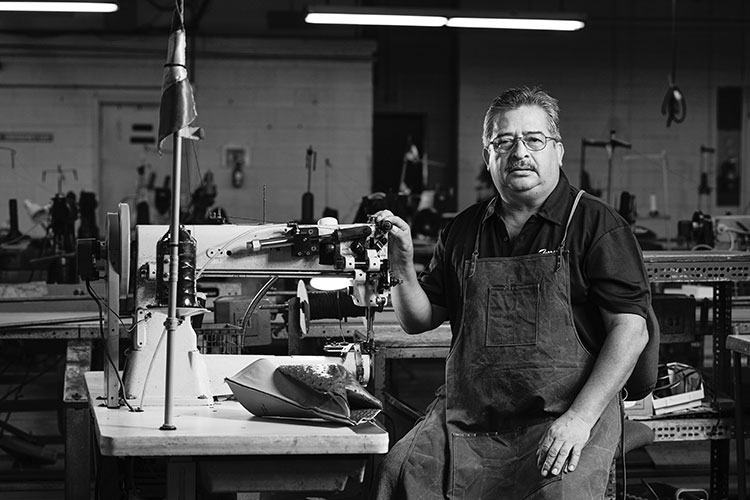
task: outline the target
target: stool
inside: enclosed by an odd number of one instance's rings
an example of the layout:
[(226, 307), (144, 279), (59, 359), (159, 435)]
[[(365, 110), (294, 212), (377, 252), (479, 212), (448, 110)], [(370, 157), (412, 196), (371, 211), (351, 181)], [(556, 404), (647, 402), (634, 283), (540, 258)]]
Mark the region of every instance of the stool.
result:
[[(637, 421), (625, 419), (623, 422), (623, 433), (622, 452), (623, 462), (622, 466), (623, 474), (623, 485), (621, 495), (615, 495), (616, 499), (624, 498), (624, 492), (628, 489), (625, 487), (626, 479), (624, 457), (628, 452), (644, 447), (654, 442), (655, 436), (654, 430), (642, 423)], [(611, 490), (608, 491), (611, 498)]]
[(625, 419), (623, 426), (623, 455), (631, 451), (653, 443), (655, 438), (654, 430), (642, 423), (637, 421)]

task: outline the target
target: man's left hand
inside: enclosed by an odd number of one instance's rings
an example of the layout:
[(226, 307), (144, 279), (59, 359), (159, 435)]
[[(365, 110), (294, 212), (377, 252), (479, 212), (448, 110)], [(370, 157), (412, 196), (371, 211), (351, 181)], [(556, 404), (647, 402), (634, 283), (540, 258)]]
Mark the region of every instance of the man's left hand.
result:
[(590, 436), (591, 430), (593, 426), (574, 413), (568, 411), (553, 422), (541, 440), (537, 452), (537, 464), (541, 471), (541, 476), (557, 475), (563, 472), (572, 472), (577, 467), (581, 453)]

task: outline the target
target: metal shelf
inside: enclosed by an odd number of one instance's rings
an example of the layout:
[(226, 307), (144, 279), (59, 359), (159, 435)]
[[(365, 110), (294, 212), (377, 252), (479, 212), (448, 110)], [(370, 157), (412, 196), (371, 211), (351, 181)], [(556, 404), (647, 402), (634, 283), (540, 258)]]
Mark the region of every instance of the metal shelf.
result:
[(750, 252), (728, 252), (712, 251), (708, 252), (690, 251), (649, 251), (643, 253), (644, 261), (650, 282), (654, 283), (717, 282), (735, 282), (750, 281)]
[[(650, 283), (710, 283), (713, 287), (713, 369), (714, 389), (718, 394), (726, 393), (731, 384), (729, 351), (725, 347), (726, 339), (732, 332), (732, 288), (734, 283), (750, 281), (750, 253), (722, 251), (649, 251), (642, 254)], [(710, 498), (728, 498), (729, 441), (734, 435), (735, 418), (717, 418), (713, 419), (695, 418), (673, 419), (655, 419), (643, 422), (656, 432), (656, 441), (674, 441), (711, 440), (711, 487)]]
[(638, 421), (654, 430), (655, 436), (655, 442), (675, 441), (708, 440), (724, 440), (734, 438), (734, 424), (732, 418), (665, 418), (667, 419), (639, 420)]

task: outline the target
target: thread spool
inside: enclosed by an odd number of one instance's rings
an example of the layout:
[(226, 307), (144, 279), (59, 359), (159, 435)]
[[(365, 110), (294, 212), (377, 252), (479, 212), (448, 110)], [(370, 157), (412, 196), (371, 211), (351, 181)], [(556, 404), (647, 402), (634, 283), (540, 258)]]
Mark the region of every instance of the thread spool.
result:
[(310, 319), (342, 319), (350, 317), (365, 317), (367, 308), (355, 305), (350, 295), (344, 291), (338, 290), (339, 291), (315, 292), (309, 293), (308, 297), (310, 308)]
[(656, 195), (654, 194), (650, 194), (649, 199), (649, 215), (653, 217), (659, 214), (659, 212), (657, 206), (657, 202)]
[(339, 221), (334, 217), (323, 217), (317, 221), (317, 226), (335, 227), (339, 225)]

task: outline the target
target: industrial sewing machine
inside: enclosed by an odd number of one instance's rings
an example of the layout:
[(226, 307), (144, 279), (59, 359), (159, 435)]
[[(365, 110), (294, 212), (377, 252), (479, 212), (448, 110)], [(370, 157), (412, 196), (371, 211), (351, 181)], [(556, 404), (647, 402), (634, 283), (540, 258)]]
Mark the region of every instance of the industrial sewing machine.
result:
[[(387, 301), (390, 285), (387, 255), (387, 235), (389, 227), (381, 227), (375, 223), (341, 224), (329, 219), (316, 224), (196, 225), (181, 229), (177, 311), (180, 322), (175, 333), (174, 360), (174, 404), (214, 403), (202, 354), (198, 348), (196, 331), (189, 318), (208, 311), (196, 300), (197, 283), (204, 279), (243, 280), (254, 278), (262, 282), (241, 317), (232, 324), (202, 325), (204, 329), (229, 329), (244, 332), (253, 326), (251, 318), (267, 291), (281, 278), (303, 279), (325, 277), (345, 278), (350, 281), (345, 294), (351, 303), (365, 311), (367, 338), (320, 354), (345, 358), (343, 364), (362, 381), (366, 382), (369, 372), (368, 346), (371, 342), (374, 312), (382, 309)], [(129, 292), (129, 270), (133, 269), (134, 321), (130, 331), (130, 344), (123, 376), (123, 396), (141, 406), (164, 401), (166, 308), (168, 296), (165, 288), (169, 278), (169, 252), (165, 251), (169, 226), (149, 225), (135, 227), (133, 264), (131, 262), (128, 207), (121, 204), (117, 214), (107, 214), (107, 303), (108, 307), (107, 350), (117, 360), (120, 302)], [(310, 314), (304, 286), (299, 285), (293, 312), (295, 334), (306, 335)], [(118, 384), (110, 362), (105, 372), (108, 407), (119, 407)], [(97, 254), (84, 249), (83, 253)]]
[(699, 250), (746, 251), (750, 250), (750, 215), (710, 215), (699, 211), (694, 213), (691, 220), (678, 220), (678, 236), (684, 239), (691, 248)]

